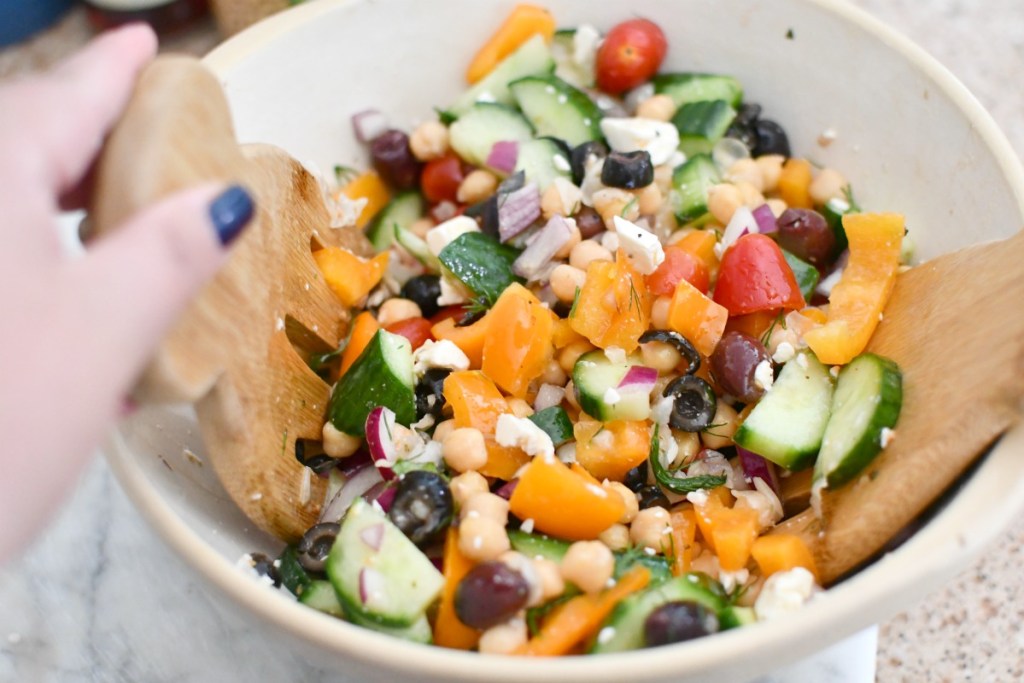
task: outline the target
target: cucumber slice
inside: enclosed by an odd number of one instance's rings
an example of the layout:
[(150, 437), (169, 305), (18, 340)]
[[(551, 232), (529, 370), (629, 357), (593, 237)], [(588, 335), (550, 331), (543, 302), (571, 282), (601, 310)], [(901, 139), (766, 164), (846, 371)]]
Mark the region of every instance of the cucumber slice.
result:
[(354, 612), (346, 613), (346, 618), (352, 623), (393, 637), (421, 644), (429, 644), (433, 643), (431, 626), (428, 619), (425, 615), (420, 617), (411, 624), (403, 627), (389, 627), (367, 619)]
[(366, 234), (377, 252), (388, 249), (394, 240), (397, 228), (408, 229), (413, 223), (424, 215), (424, 202), (422, 197), (417, 191), (407, 191), (398, 195), (387, 204), (381, 211), (368, 229)]
[(734, 436), (735, 443), (789, 470), (799, 470), (811, 465), (821, 445), (832, 402), (833, 385), (827, 368), (809, 351), (802, 351), (796, 357), (785, 364), (773, 387), (755, 406)]
[(501, 141), (524, 142), (533, 139), (533, 130), (527, 120), (516, 110), (503, 104), (479, 102), (473, 105), (456, 121), (449, 128), (450, 145), (460, 157), (471, 164), (478, 166), (484, 166), (494, 144)]
[(668, 73), (657, 76), (652, 80), (656, 94), (665, 94), (672, 98), (677, 108), (692, 102), (718, 100), (724, 100), (737, 109), (743, 101), (743, 91), (741, 83), (733, 77), (720, 75), (699, 73)]
[(736, 110), (725, 100), (689, 102), (679, 108), (672, 120), (679, 132), (679, 149), (688, 156), (696, 154), (710, 153), (715, 144), (723, 137), (736, 116)]
[[(538, 533), (528, 533), (518, 529), (507, 531), (511, 548), (530, 558), (540, 557), (559, 564), (570, 547), (570, 542), (554, 538)], [(647, 568), (650, 573), (650, 585), (661, 583), (671, 578), (671, 566), (667, 558), (661, 555), (648, 555), (641, 549), (631, 548), (623, 551), (614, 551), (615, 563), (613, 575), (616, 579), (622, 576), (638, 564)]]
[(373, 409), (379, 406), (386, 406), (396, 413), (396, 422), (407, 426), (416, 419), (412, 354), (411, 344), (405, 337), (380, 330), (375, 335), (365, 349), (333, 388), (328, 409), (329, 419), (338, 430), (354, 436), (364, 436), (366, 418)]
[(616, 389), (631, 367), (642, 364), (641, 358), (635, 354), (626, 358), (625, 362), (612, 362), (603, 351), (597, 350), (584, 354), (577, 360), (572, 373), (575, 393), (580, 406), (588, 415), (605, 422), (615, 420), (646, 420), (650, 415), (650, 392), (621, 390)]
[(675, 211), (677, 220), (684, 224), (699, 218), (707, 213), (707, 202), (708, 192), (712, 186), (721, 182), (721, 177), (710, 155), (700, 154), (691, 157), (673, 172), (673, 185), (675, 197)]
[(529, 533), (518, 529), (507, 531), (511, 547), (515, 550), (530, 558), (542, 558), (550, 560), (559, 564), (568, 550), (570, 543), (562, 540), (553, 538), (539, 533)]
[(435, 255), (430, 251), (429, 247), (425, 241), (407, 228), (396, 224), (394, 238), (396, 242), (427, 268), (435, 273), (440, 272), (440, 263)]
[(539, 135), (556, 137), (575, 147), (585, 142), (601, 138), (600, 121), (602, 117), (601, 111), (588, 95), (555, 76), (530, 76), (510, 83), (509, 87), (518, 105)]
[(294, 595), (300, 596), (312, 580), (308, 573), (298, 561), (298, 551), (294, 545), (289, 545), (282, 552), (278, 560), (278, 572), (281, 578), (282, 585)]
[(902, 374), (897, 364), (891, 360), (871, 353), (863, 353), (840, 370), (832, 403), (832, 414), (827, 425), (814, 473), (815, 481), (826, 480), (828, 487), (837, 487), (853, 479), (864, 470), (883, 448), (883, 430), (893, 428), (898, 420), (902, 403)]
[(531, 182), (537, 185), (541, 194), (553, 183), (556, 178), (561, 177), (571, 180), (572, 176), (569, 155), (561, 142), (553, 138), (544, 137), (519, 144), (515, 172), (523, 171), (527, 182)]
[(475, 295), (484, 299), (489, 307), (493, 305), (507, 287), (513, 283), (522, 281), (512, 272), (512, 265), (520, 252), (512, 247), (501, 244), (492, 237), (481, 232), (468, 232), (458, 236), (441, 250), (438, 256), (440, 263)]
[(529, 39), (496, 66), (490, 73), (460, 96), (449, 108), (446, 113), (456, 118), (460, 117), (466, 113), (478, 102), (495, 102), (503, 104), (513, 104), (514, 100), (509, 89), (509, 83), (527, 76), (551, 72), (555, 66), (551, 51), (540, 34)]
[(753, 608), (732, 605), (727, 607), (718, 613), (719, 624), (720, 630), (727, 630), (752, 624), (757, 622), (756, 614)]
[(826, 202), (821, 211), (833, 233), (835, 237), (836, 244), (834, 250), (834, 254), (839, 254), (848, 247), (848, 241), (845, 230), (842, 225), (842, 217), (847, 214), (859, 212), (859, 208), (853, 205), (845, 199), (834, 197)]
[(783, 249), (782, 252), (785, 259), (792, 270), (799, 288), (805, 300), (809, 301), (813, 295), (820, 278), (820, 274), (817, 268), (811, 264), (797, 257), (791, 253)]
[(707, 575), (696, 573), (688, 573), (664, 582), (627, 598), (616, 606), (600, 633), (610, 634), (603, 637), (600, 634), (589, 652), (596, 654), (642, 649), (645, 645), (644, 624), (648, 616), (659, 607), (669, 602), (682, 601), (693, 601), (718, 614), (727, 607), (720, 587)]
[(548, 407), (529, 416), (530, 420), (548, 434), (556, 448), (573, 439), (573, 425), (565, 410), (558, 405)]
[(420, 620), (439, 595), (445, 580), (427, 557), (378, 509), (359, 497), (350, 507), (326, 562), (326, 571), (346, 612), (354, 620), (367, 621), (390, 627), (407, 627)]
[(341, 618), (345, 615), (333, 585), (328, 580), (313, 580), (306, 588), (298, 598), (299, 602), (319, 611)]

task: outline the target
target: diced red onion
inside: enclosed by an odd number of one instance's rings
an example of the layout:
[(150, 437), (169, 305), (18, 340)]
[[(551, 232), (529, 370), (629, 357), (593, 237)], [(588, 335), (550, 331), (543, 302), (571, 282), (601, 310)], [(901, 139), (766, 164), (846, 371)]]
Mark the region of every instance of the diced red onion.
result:
[(725, 229), (720, 243), (723, 252), (734, 244), (739, 238), (745, 234), (759, 232), (759, 227), (750, 209), (746, 207), (742, 206), (737, 208)]
[(534, 401), (534, 409), (538, 412), (547, 408), (559, 405), (565, 397), (565, 389), (560, 386), (552, 384), (541, 384)]
[(366, 438), (371, 458), (385, 480), (391, 480), (396, 476), (390, 466), (397, 461), (396, 448), (391, 436), (395, 427), (395, 413), (387, 407), (378, 406), (369, 413), (365, 424)]
[(431, 218), (438, 224), (442, 223), (454, 217), (459, 214), (459, 207), (451, 201), (443, 200), (430, 209), (429, 213)]
[(658, 373), (656, 369), (643, 366), (635, 365), (630, 367), (625, 375), (616, 388), (634, 391), (643, 391), (650, 392), (656, 383), (658, 378)]
[(382, 522), (377, 524), (365, 527), (360, 531), (359, 536), (362, 542), (376, 552), (380, 550), (384, 536), (385, 528)]
[(372, 502), (376, 502), (386, 514), (389, 511), (394, 501), (397, 490), (397, 488), (384, 482), (379, 492), (375, 494), (368, 492), (368, 499)]
[(345, 482), (335, 496), (325, 507), (320, 516), (320, 522), (339, 522), (355, 499), (365, 494), (378, 484), (384, 482), (377, 468), (368, 463)]
[(498, 222), (500, 241), (506, 242), (522, 232), (536, 221), (541, 215), (541, 197), (537, 184), (529, 183), (521, 188), (499, 198), (498, 215)]
[(510, 173), (515, 170), (518, 154), (518, 143), (515, 141), (497, 141), (493, 146), (486, 160), (486, 166), (503, 173)]
[(359, 577), (359, 594), (360, 600), (363, 605), (367, 604), (373, 595), (383, 593), (386, 586), (386, 582), (385, 578), (379, 571), (369, 567), (365, 567), (360, 570)]
[(838, 283), (849, 260), (849, 249), (843, 251), (837, 259), (831, 270), (826, 276), (822, 278), (814, 292), (825, 297), (829, 297), (834, 286)]
[(433, 566), (439, 571), (443, 573), (444, 570), (443, 557), (435, 556), (429, 558)]
[(380, 111), (373, 109), (368, 109), (357, 113), (352, 116), (351, 120), (356, 138), (361, 143), (368, 144), (375, 138), (390, 128), (389, 122), (386, 116)]
[(777, 232), (777, 220), (769, 205), (765, 203), (752, 210), (752, 214), (758, 226), (758, 231), (762, 234), (772, 234)]
[(774, 464), (764, 458), (760, 455), (752, 452), (741, 447), (737, 446), (736, 449), (746, 479), (752, 483), (755, 478), (760, 478), (771, 487), (774, 492), (778, 495), (780, 491), (779, 483)]
[(512, 479), (504, 484), (495, 491), (495, 494), (504, 499), (509, 500), (517, 487), (519, 480), (517, 479)]
[(351, 456), (340, 460), (338, 467), (341, 473), (350, 478), (372, 462), (369, 451), (364, 448), (362, 448)]
[(556, 215), (551, 218), (529, 243), (527, 247), (514, 261), (512, 268), (516, 274), (529, 280), (534, 280), (542, 273), (558, 251), (572, 239), (572, 226), (566, 218)]

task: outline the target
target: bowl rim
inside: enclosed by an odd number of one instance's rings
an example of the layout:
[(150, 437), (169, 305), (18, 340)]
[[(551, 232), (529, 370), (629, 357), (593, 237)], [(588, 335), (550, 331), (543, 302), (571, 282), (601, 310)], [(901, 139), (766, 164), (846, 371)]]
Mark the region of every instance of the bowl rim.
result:
[[(958, 528), (943, 511), (901, 548), (808, 604), (798, 618), (786, 617), (767, 625), (757, 624), (693, 643), (613, 655), (536, 660), (484, 657), (472, 653), (409, 643), (359, 627), (309, 609), (277, 591), (268, 591), (265, 585), (240, 573), (235, 562), (213, 549), (177, 515), (148, 478), (120, 432), (113, 433), (104, 453), (124, 491), (156, 531), (190, 566), (248, 612), (312, 645), (375, 666), (417, 674), (473, 680), (628, 680), (643, 672), (643, 678), (677, 676), (687, 671), (706, 671), (717, 663), (734, 659), (737, 654), (790, 653), (789, 661), (810, 653), (811, 648), (798, 640), (808, 620), (829, 631), (833, 642), (870, 624), (860, 608), (896, 590), (922, 594), (954, 574), (1002, 532), (1024, 504), (1024, 480), (1011, 491), (1012, 500), (982, 525)], [(868, 32), (918, 69), (954, 103), (975, 128), (983, 144), (991, 152), (1017, 200), (1019, 218), (1024, 217), (1024, 170), (1004, 134), (977, 100), (956, 77), (920, 47), (868, 13), (841, 0), (802, 0)], [(234, 66), (281, 35), (358, 0), (324, 0), (295, 7), (252, 26), (213, 50), (203, 61), (222, 79)], [(1024, 426), (1006, 433), (989, 457), (1011, 450), (1024, 451)], [(928, 562), (953, 550), (960, 553), (959, 561)], [(898, 571), (897, 579), (874, 580), (881, 571)], [(984, 466), (966, 485), (977, 484)]]

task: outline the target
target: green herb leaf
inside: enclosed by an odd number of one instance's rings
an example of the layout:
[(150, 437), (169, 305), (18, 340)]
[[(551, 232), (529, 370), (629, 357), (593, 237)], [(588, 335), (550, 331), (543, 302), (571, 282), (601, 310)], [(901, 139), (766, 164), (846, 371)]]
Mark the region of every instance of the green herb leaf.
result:
[(581, 289), (578, 285), (575, 289), (573, 303), (569, 312), (569, 317), (570, 319), (574, 318), (581, 293)]
[(659, 435), (660, 425), (656, 425), (652, 437), (649, 455), (650, 466), (657, 482), (662, 487), (679, 494), (684, 494), (704, 489), (713, 489), (726, 483), (726, 477), (722, 475), (705, 475), (689, 477), (677, 477), (670, 473), (662, 466), (660, 458), (660, 440)]

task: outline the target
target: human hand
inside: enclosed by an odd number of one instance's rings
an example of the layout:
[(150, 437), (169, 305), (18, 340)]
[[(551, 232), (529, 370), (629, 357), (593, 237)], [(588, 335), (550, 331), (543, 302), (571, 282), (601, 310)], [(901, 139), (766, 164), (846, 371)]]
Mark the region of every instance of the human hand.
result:
[(126, 105), (140, 69), (155, 55), (156, 41), (148, 27), (134, 26), (105, 34), (48, 75), (18, 81), (0, 89), (0, 305), (0, 502), (0, 560), (25, 544), (53, 512), (120, 411), (123, 401), (157, 344), (189, 300), (224, 261), (227, 246), (253, 215), (253, 202), (241, 188), (209, 185), (181, 192), (131, 217), (120, 229), (90, 245), (84, 256), (70, 257), (59, 244), (55, 221), (61, 209), (76, 208), (88, 193), (88, 174), (104, 139)]

